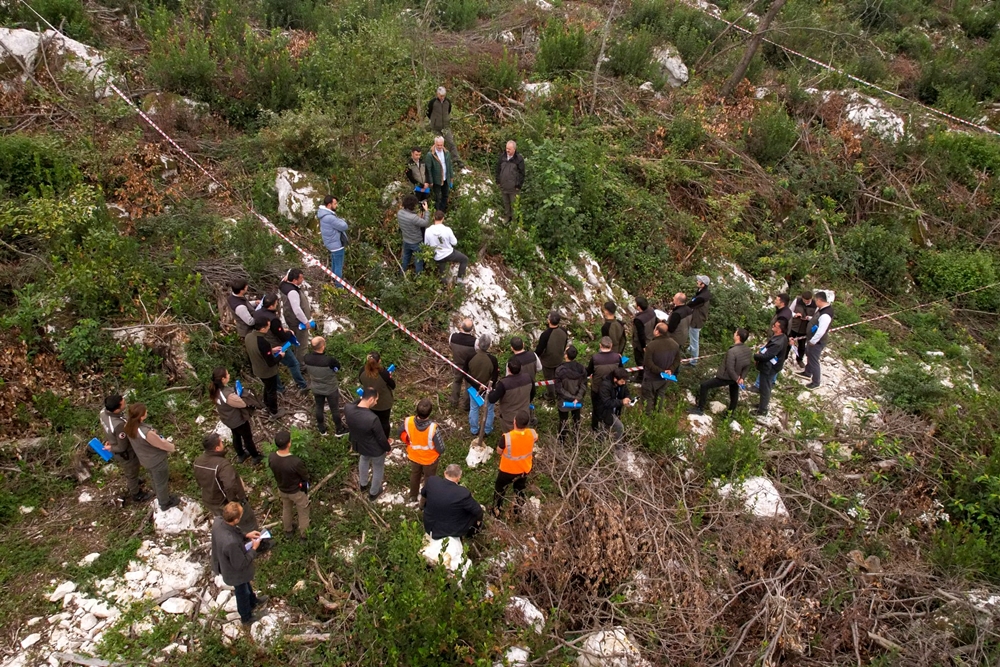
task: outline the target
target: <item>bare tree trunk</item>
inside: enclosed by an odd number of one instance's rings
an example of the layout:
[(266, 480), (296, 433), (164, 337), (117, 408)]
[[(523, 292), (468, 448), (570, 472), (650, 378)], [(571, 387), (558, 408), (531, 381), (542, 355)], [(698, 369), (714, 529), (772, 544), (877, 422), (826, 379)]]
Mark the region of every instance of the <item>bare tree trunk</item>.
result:
[(727, 98), (731, 96), (744, 77), (749, 66), (773, 20), (787, 0), (774, 0), (766, 13), (760, 20), (756, 31), (751, 38), (744, 54), (733, 73), (720, 92), (720, 97)]

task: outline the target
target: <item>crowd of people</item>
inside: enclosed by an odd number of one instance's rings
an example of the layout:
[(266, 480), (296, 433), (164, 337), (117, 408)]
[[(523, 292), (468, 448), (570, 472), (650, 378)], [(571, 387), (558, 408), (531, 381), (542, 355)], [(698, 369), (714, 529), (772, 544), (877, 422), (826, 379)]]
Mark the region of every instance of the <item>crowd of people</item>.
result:
[[(589, 394), (590, 430), (621, 448), (625, 433), (621, 417), (624, 408), (638, 404), (651, 411), (663, 408), (682, 366), (696, 367), (701, 359), (701, 333), (708, 322), (712, 299), (709, 276), (697, 275), (695, 295), (675, 294), (665, 312), (654, 309), (643, 295), (635, 299), (631, 323), (621, 320), (616, 302), (603, 303), (598, 348), (585, 362), (557, 310), (551, 312), (532, 350), (521, 336), (511, 337), (506, 361), (500, 365), (490, 334), (476, 335), (474, 320), (464, 318), (448, 340), (454, 371), (449, 395), (451, 407), (468, 414), (469, 433), (489, 441), (499, 457), (490, 511), (499, 516), (509, 488), (513, 486), (515, 512), (523, 499), (538, 437), (535, 403), (549, 405), (559, 414), (557, 441), (563, 444), (580, 431)], [(332, 437), (349, 437), (350, 449), (358, 456), (358, 492), (373, 502), (383, 493), (386, 457), (397, 443), (405, 449), (410, 468), (408, 502), (423, 511), (424, 529), (434, 539), (472, 537), (481, 527), (485, 509), (461, 483), (462, 467), (451, 464), (438, 476), (438, 463), (446, 448), (443, 428), (433, 420), (434, 404), (427, 396), (417, 401), (414, 414), (394, 423), (394, 365), (384, 366), (378, 351), (369, 352), (357, 374), (358, 399), (341, 403), (341, 361), (328, 354), (326, 338), (319, 335), (302, 269), (290, 268), (275, 290), (251, 301), (245, 279), (230, 283), (227, 304), (255, 375), (264, 389), (259, 400), (222, 366), (213, 370), (208, 391), (221, 423), (230, 430), (237, 464), (263, 465), (264, 457), (253, 433), (252, 418), (257, 409), (275, 423), (288, 413), (279, 407), (279, 396), (289, 391), (313, 394), (316, 431), (328, 435), (327, 410), (332, 421)], [(834, 316), (825, 292), (804, 292), (792, 301), (783, 293), (774, 297), (775, 310), (766, 343), (749, 347), (749, 331), (737, 328), (714, 376), (701, 382), (692, 413), (702, 414), (713, 389), (728, 388), (730, 413), (737, 409), (741, 390), (759, 393), (756, 415), (766, 417), (774, 384), (791, 352), (809, 389), (821, 386), (821, 358)], [(218, 431), (203, 435), (203, 453), (194, 461), (192, 472), (212, 516), (212, 566), (234, 590), (241, 621), (248, 626), (259, 618), (267, 598), (252, 591), (255, 557), (271, 548), (271, 534), (262, 532), (240, 476)], [(415, 147), (405, 173), (415, 189), (404, 197), (397, 217), (402, 237), (401, 271), (423, 271), (422, 246), (430, 247), (443, 280), (451, 263), (458, 265), (457, 282), (462, 283), (469, 258), (457, 250), (458, 240), (445, 221), (457, 152), (449, 127), (451, 104), (442, 87), (426, 109), (432, 128), (439, 133), (427, 158)], [(149, 425), (146, 405), (109, 395), (100, 416), (106, 444), (125, 475), (128, 499), (141, 504), (154, 497), (162, 511), (181, 502), (169, 489), (169, 456), (176, 447)], [(285, 539), (307, 540), (310, 523), (310, 471), (292, 451), (291, 434), (279, 424), (267, 462), (283, 509), (281, 523)], [(334, 274), (342, 276), (349, 224), (337, 214), (338, 199), (328, 195), (316, 215)], [(525, 178), (524, 161), (511, 140), (498, 158), (495, 177), (503, 196), (504, 218), (510, 221)], [(141, 468), (149, 475), (153, 493), (142, 490)], [(285, 388), (279, 367), (284, 366), (296, 389)], [(756, 369), (756, 384), (746, 387), (751, 365)], [(633, 358), (624, 356), (631, 337)]]

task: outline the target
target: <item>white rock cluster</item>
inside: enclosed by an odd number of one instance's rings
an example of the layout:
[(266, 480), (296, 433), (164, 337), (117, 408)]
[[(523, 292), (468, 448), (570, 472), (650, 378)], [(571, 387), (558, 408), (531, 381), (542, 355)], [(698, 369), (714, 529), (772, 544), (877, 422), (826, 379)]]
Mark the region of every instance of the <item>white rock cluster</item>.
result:
[[(21, 64), (30, 72), (34, 73), (43, 60), (41, 50), (43, 42), (47, 47), (46, 58), (51, 67), (53, 60), (63, 60), (65, 68), (82, 73), (88, 81), (98, 84), (95, 93), (95, 97), (106, 97), (113, 93), (104, 86), (99, 86), (99, 80), (106, 78), (105, 61), (99, 51), (87, 45), (63, 36), (51, 29), (41, 33), (22, 29), (0, 28), (0, 40), (6, 48), (0, 54), (0, 71), (16, 72), (22, 82), (29, 80)], [(7, 90), (7, 85), (0, 85), (0, 90)], [(10, 62), (16, 58), (19, 62)]]
[(719, 488), (718, 492), (723, 498), (736, 497), (742, 500), (747, 511), (756, 517), (786, 520), (789, 514), (778, 491), (770, 480), (764, 477), (751, 477), (741, 482), (727, 484)]
[(609, 630), (604, 630), (592, 633), (586, 637), (580, 646), (581, 652), (576, 661), (577, 667), (647, 667), (651, 664), (642, 657), (635, 643), (628, 635), (624, 628), (616, 627)]
[(296, 222), (313, 217), (316, 212), (324, 194), (321, 189), (318, 179), (302, 172), (287, 168), (279, 168), (276, 173), (275, 184), (275, 189), (277, 193), (279, 214), (287, 219)]

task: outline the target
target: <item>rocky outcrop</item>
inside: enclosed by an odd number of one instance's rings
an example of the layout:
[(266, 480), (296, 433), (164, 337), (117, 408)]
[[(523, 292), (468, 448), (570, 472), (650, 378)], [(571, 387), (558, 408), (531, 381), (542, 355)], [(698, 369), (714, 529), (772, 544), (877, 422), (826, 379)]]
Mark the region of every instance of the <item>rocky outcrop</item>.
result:
[(294, 223), (313, 219), (318, 208), (326, 192), (327, 186), (320, 178), (304, 172), (300, 172), (289, 168), (279, 168), (276, 174), (275, 185), (278, 201), (278, 214)]
[(10, 79), (17, 78), (23, 82), (29, 79), (28, 73), (34, 74), (38, 68), (47, 66), (51, 71), (58, 71), (62, 68), (82, 73), (84, 78), (95, 85), (95, 96), (105, 97), (111, 94), (111, 90), (99, 84), (106, 75), (105, 60), (101, 53), (92, 47), (63, 36), (51, 29), (41, 33), (22, 29), (0, 28), (0, 41), (7, 48), (0, 50), (0, 79)]

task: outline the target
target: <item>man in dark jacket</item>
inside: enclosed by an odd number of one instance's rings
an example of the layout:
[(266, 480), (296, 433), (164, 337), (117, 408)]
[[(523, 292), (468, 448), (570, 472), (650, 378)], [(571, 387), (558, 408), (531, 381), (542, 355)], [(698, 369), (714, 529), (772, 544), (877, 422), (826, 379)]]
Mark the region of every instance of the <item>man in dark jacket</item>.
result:
[(263, 400), (271, 418), (279, 417), (277, 400), (278, 384), (278, 367), (279, 361), (285, 354), (280, 345), (273, 347), (267, 337), (272, 320), (262, 313), (258, 312), (254, 318), (254, 329), (245, 337), (245, 347), (250, 359), (254, 375), (262, 382), (264, 387)]
[[(271, 325), (265, 335), (273, 347), (280, 347), (287, 343), (292, 342), (292, 347), (278, 359), (281, 364), (287, 367), (300, 391), (306, 390), (308, 386), (301, 372), (301, 365), (294, 351), (296, 340), (300, 345), (304, 345), (307, 339), (302, 332), (296, 334), (284, 327), (278, 311), (280, 298), (274, 294), (266, 294), (262, 300), (261, 305), (255, 313), (255, 318), (259, 315), (268, 319)], [(278, 383), (278, 393), (285, 392), (279, 376)]]
[(105, 398), (105, 407), (100, 413), (99, 417), (102, 428), (105, 434), (104, 441), (104, 449), (113, 453), (113, 459), (119, 464), (126, 479), (127, 494), (121, 497), (123, 503), (129, 500), (139, 503), (145, 502), (152, 498), (154, 494), (142, 491), (140, 477), (140, 463), (124, 430), (125, 422), (123, 415), (125, 404), (124, 398), (120, 395), (114, 394)]
[(221, 516), (223, 508), (227, 503), (234, 502), (239, 503), (243, 509), (242, 517), (239, 526), (245, 533), (257, 529), (257, 521), (240, 476), (226, 456), (225, 445), (218, 433), (210, 432), (203, 437), (203, 453), (193, 462), (193, 473), (202, 495), (202, 500), (209, 511), (217, 518)]
[(243, 279), (236, 279), (230, 283), (230, 293), (227, 297), (227, 304), (232, 312), (234, 317), (237, 332), (243, 339), (252, 330), (254, 309), (257, 302), (252, 302), (247, 298), (248, 282)]
[[(647, 342), (652, 339), (653, 330), (656, 323), (656, 317), (654, 309), (650, 307), (646, 298), (638, 295), (635, 300), (636, 312), (633, 321), (632, 343), (633, 347), (633, 357), (637, 363), (644, 358), (644, 352)], [(641, 383), (644, 375), (641, 369), (636, 378), (636, 382)]]
[(510, 358), (507, 363), (507, 375), (496, 383), (493, 390), (488, 393), (487, 400), (490, 404), (498, 404), (503, 433), (507, 433), (514, 428), (514, 417), (520, 411), (528, 412), (535, 393), (535, 386), (532, 378), (522, 373), (520, 364), (516, 358)]
[(611, 432), (615, 443), (620, 444), (624, 436), (624, 427), (619, 417), (624, 406), (632, 405), (628, 387), (628, 374), (624, 368), (616, 368), (611, 375), (604, 378), (599, 391), (599, 412), (601, 421)]
[(214, 521), (211, 534), (212, 552), (212, 573), (221, 575), (224, 582), (233, 587), (241, 622), (247, 629), (254, 622), (261, 618), (264, 614), (254, 612), (268, 601), (268, 596), (255, 594), (251, 585), (255, 572), (254, 562), (262, 543), (261, 534), (257, 531), (245, 533), (238, 527), (242, 519), (243, 507), (237, 502), (230, 502), (223, 507), (220, 521)]
[(393, 440), (387, 437), (379, 417), (370, 409), (378, 402), (378, 392), (371, 388), (365, 388), (362, 394), (361, 400), (357, 403), (349, 403), (345, 405), (345, 416), (353, 449), (359, 453), (359, 488), (361, 492), (368, 492), (369, 499), (373, 501), (381, 494), (384, 477), (385, 456), (390, 451)]
[(463, 164), (458, 152), (454, 138), (450, 128), (450, 116), (452, 108), (451, 102), (447, 97), (447, 90), (443, 86), (437, 88), (435, 97), (429, 101), (426, 112), (431, 130), (441, 135), (443, 142), (447, 142), (447, 147), (455, 162), (457, 167), (461, 168)]
[(617, 305), (612, 301), (606, 301), (602, 307), (602, 312), (604, 319), (601, 329), (601, 336), (610, 338), (612, 345), (610, 349), (620, 355), (624, 354), (626, 342), (625, 329), (623, 323), (616, 317)]
[(452, 155), (444, 146), (444, 139), (441, 135), (434, 139), (434, 144), (425, 159), (428, 174), (431, 180), (432, 192), (434, 198), (435, 210), (443, 212), (447, 212), (450, 190), (454, 181), (454, 169), (452, 161)]
[(309, 376), (309, 387), (314, 397), (315, 403), (315, 412), (318, 430), (321, 435), (327, 434), (324, 411), (328, 404), (335, 427), (335, 437), (342, 437), (348, 433), (340, 415), (339, 398), (339, 382), (337, 373), (340, 369), (340, 362), (336, 358), (329, 356), (325, 353), (326, 344), (324, 337), (316, 336), (311, 341), (312, 352), (306, 354), (303, 361), (306, 371)]
[(513, 216), (513, 205), (515, 200), (519, 195), (525, 179), (525, 163), (523, 157), (516, 150), (516, 141), (507, 141), (505, 151), (500, 154), (497, 162), (495, 178), (501, 192), (504, 211), (504, 221), (509, 222)]
[(586, 372), (590, 380), (592, 411), (591, 429), (596, 432), (601, 419), (599, 393), (605, 378), (611, 375), (615, 369), (624, 367), (622, 355), (612, 350), (613, 342), (610, 337), (604, 335), (599, 342), (600, 350), (589, 361)]
[(516, 336), (511, 338), (510, 349), (512, 354), (511, 358), (517, 360), (520, 366), (520, 373), (528, 377), (534, 383), (538, 373), (542, 371), (542, 364), (536, 353), (525, 349), (524, 342), (521, 337)]
[(786, 333), (788, 320), (776, 317), (771, 326), (772, 335), (765, 346), (753, 355), (754, 362), (759, 374), (759, 385), (760, 401), (757, 411), (757, 416), (767, 416), (770, 398), (776, 376), (781, 369), (787, 357), (789, 349), (789, 343)]
[[(551, 311), (547, 317), (548, 328), (541, 335), (536, 346), (535, 353), (542, 365), (544, 380), (555, 380), (555, 369), (563, 362), (566, 349), (569, 339), (568, 332), (560, 326), (561, 316), (557, 311)], [(554, 385), (547, 385), (546, 390), (546, 399), (555, 400), (555, 395)]]
[(724, 359), (718, 368), (716, 376), (701, 383), (696, 406), (690, 409), (690, 413), (698, 415), (704, 414), (709, 392), (713, 389), (724, 386), (729, 388), (729, 414), (734, 413), (738, 405), (740, 385), (744, 383), (746, 372), (752, 362), (752, 352), (745, 344), (750, 332), (741, 328), (734, 332), (734, 343), (727, 352)]
[(796, 355), (795, 362), (800, 368), (804, 367), (804, 361), (808, 332), (812, 318), (817, 310), (817, 306), (815, 302), (811, 291), (805, 289), (791, 304), (792, 318), (789, 329), (790, 344), (796, 344)]
[(692, 366), (697, 364), (697, 358), (700, 353), (700, 334), (709, 313), (711, 294), (709, 290), (710, 278), (706, 275), (697, 275), (696, 280), (698, 289), (695, 295), (688, 301), (688, 305), (692, 310), (688, 333), (689, 339), (689, 351), (690, 359), (687, 363)]
[[(470, 318), (465, 318), (459, 327), (458, 331), (452, 333), (449, 339), (449, 344), (455, 365), (463, 369), (476, 354), (476, 339), (474, 333), (474, 321)], [(465, 380), (464, 374), (456, 369), (454, 373), (454, 377), (451, 390), (450, 405), (457, 408), (460, 404), (462, 410), (469, 410), (469, 394), (462, 391)]]
[(672, 302), (672, 308), (666, 323), (669, 335), (676, 341), (679, 347), (689, 343), (689, 336), (688, 332), (693, 314), (691, 307), (687, 305), (687, 299), (685, 293), (678, 293), (674, 295)]
[(458, 464), (451, 464), (445, 469), (444, 478), (433, 476), (428, 477), (421, 492), (425, 500), (424, 507), (424, 531), (434, 539), (442, 539), (446, 537), (462, 538), (473, 537), (481, 526), (484, 512), (482, 507), (472, 496), (471, 492), (460, 485), (462, 470)]
[(430, 178), (427, 171), (427, 167), (422, 157), (422, 149), (414, 146), (411, 150), (411, 159), (407, 166), (406, 173), (406, 178), (413, 186), (413, 194), (419, 203), (425, 201), (430, 197)]
[[(769, 327), (773, 327), (774, 323), (780, 319), (785, 321), (785, 332), (789, 330), (790, 324), (793, 319), (793, 315), (788, 305), (789, 297), (787, 293), (780, 293), (774, 297), (773, 302), (775, 308), (775, 312), (771, 319)], [(761, 378), (763, 374), (759, 374), (753, 386), (750, 391), (754, 393), (759, 393), (761, 385)], [(773, 388), (773, 381), (777, 376), (777, 370), (772, 381), (772, 390)], [(783, 365), (784, 359), (781, 360)]]
[(315, 332), (317, 327), (316, 323), (312, 318), (312, 309), (306, 288), (304, 275), (301, 269), (290, 268), (279, 286), (284, 320), (288, 330), (295, 334), (300, 344), (296, 349), (295, 355), (300, 363), (307, 351), (307, 344), (310, 332)]
[[(489, 435), (493, 429), (495, 411), (494, 404), (487, 401), (487, 387), (498, 382), (499, 367), (497, 358), (489, 352), (492, 341), (491, 336), (484, 334), (478, 340), (476, 344), (476, 354), (466, 363), (464, 370), (479, 383), (475, 384), (466, 377), (468, 383), (486, 403), (485, 407), (486, 413), (484, 428), (484, 435)], [(471, 435), (479, 435), (481, 418), (480, 413), (481, 408), (477, 402), (470, 400), (469, 413), (469, 420)]]
[(572, 415), (574, 432), (578, 430), (579, 426), (581, 409), (584, 397), (587, 391), (587, 372), (583, 365), (576, 361), (578, 352), (575, 346), (571, 345), (565, 350), (564, 357), (565, 361), (555, 371), (555, 391), (560, 422), (558, 435), (560, 442), (565, 442), (568, 432), (568, 419)]
[(821, 385), (822, 377), (822, 371), (820, 363), (820, 358), (827, 343), (834, 315), (832, 307), (829, 302), (827, 292), (819, 291), (814, 296), (817, 307), (808, 332), (808, 339), (806, 345), (807, 362), (804, 370), (797, 375), (811, 380), (805, 389), (815, 389)]
[(675, 377), (680, 364), (681, 358), (680, 348), (676, 340), (670, 337), (665, 323), (659, 322), (654, 329), (653, 338), (646, 346), (643, 362), (645, 372), (641, 390), (643, 399), (648, 405), (650, 410), (656, 409), (660, 399), (665, 399), (667, 388), (671, 381), (662, 377), (662, 373), (668, 373)]

